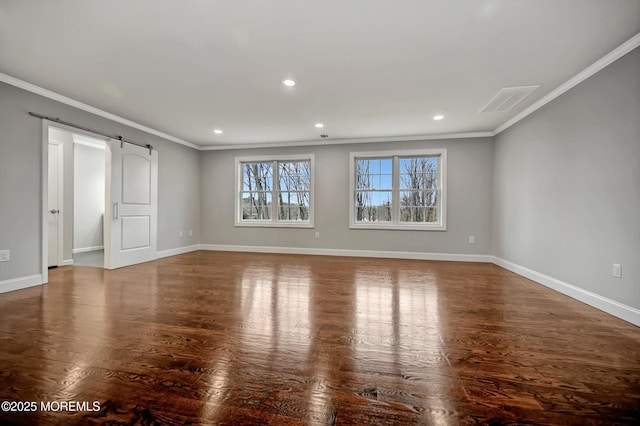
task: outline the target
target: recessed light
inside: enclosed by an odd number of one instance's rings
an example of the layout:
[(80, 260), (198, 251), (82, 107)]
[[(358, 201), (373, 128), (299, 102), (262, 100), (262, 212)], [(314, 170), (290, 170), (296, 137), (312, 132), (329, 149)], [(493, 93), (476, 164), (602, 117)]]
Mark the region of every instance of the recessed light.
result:
[(223, 132), (222, 130), (218, 129), (214, 129), (213, 133), (214, 132), (216, 134), (222, 134)]
[(317, 128), (323, 128), (324, 126), (324, 124), (322, 123), (316, 123), (315, 126)]
[(441, 120), (445, 117), (442, 115), (436, 115), (432, 118), (435, 120)]
[(288, 78), (283, 80), (282, 81), (282, 82), (285, 86), (290, 87), (292, 87), (296, 85), (297, 84), (295, 80)]

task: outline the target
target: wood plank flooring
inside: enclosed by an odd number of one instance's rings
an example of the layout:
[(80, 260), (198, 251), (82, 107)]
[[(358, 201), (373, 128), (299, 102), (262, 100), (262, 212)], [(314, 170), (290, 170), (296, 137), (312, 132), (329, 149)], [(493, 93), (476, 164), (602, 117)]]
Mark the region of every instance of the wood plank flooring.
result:
[[(640, 424), (640, 329), (491, 264), (218, 252), (196, 252), (113, 271), (82, 267), (65, 267), (50, 271), (50, 284), (0, 295), (0, 401), (36, 401), (37, 411), (17, 414), (0, 410), (0, 424), (34, 425), (105, 424), (272, 424), (276, 425), (323, 424)], [(60, 402), (98, 403), (98, 411), (67, 411)]]

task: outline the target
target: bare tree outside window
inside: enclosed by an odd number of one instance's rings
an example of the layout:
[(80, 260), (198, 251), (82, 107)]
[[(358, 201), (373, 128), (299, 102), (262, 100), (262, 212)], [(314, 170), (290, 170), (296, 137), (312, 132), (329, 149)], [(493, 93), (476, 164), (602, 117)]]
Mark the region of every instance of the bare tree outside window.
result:
[(441, 201), (442, 194), (441, 169), (442, 152), (432, 154), (427, 153), (387, 156), (374, 153), (372, 157), (352, 157), (354, 162), (353, 191), (353, 223), (361, 225), (403, 226), (424, 225), (433, 229), (432, 225), (443, 225), (443, 219)]
[(274, 217), (279, 222), (308, 222), (310, 218), (311, 186), (311, 160), (277, 161), (267, 161), (245, 162), (240, 163), (242, 176), (241, 209), (241, 221), (274, 221)]
[(437, 204), (438, 192), (438, 157), (434, 156), (430, 157), (399, 158), (400, 174), (400, 215), (399, 220), (402, 222), (436, 222), (438, 219)]
[(242, 205), (242, 216), (243, 220), (270, 220), (271, 191), (273, 184), (273, 170), (271, 162), (260, 162), (258, 163), (243, 163), (243, 182)]
[(309, 220), (310, 197), (310, 181), (311, 177), (310, 172), (310, 161), (291, 161), (289, 162), (278, 162), (279, 184), (277, 189), (278, 199), (278, 219), (289, 221), (305, 221)]
[(373, 159), (356, 159), (356, 174), (355, 178), (356, 184), (355, 200), (356, 204), (356, 220), (359, 222), (387, 222), (391, 220), (392, 204), (392, 166), (393, 162), (392, 158), (377, 158)]

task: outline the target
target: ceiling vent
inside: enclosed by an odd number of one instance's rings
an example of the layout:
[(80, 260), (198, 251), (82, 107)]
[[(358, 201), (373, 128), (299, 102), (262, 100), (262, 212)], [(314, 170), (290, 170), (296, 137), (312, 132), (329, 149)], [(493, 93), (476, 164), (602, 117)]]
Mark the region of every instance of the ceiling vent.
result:
[(479, 111), (480, 113), (489, 112), (504, 112), (508, 111), (518, 104), (540, 87), (540, 85), (529, 85), (531, 86), (509, 87), (500, 89)]

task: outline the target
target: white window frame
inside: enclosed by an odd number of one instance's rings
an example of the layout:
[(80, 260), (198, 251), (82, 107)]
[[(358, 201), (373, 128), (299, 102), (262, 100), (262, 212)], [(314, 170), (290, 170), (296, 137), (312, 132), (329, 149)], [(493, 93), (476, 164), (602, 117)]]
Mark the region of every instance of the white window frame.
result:
[[(431, 231), (446, 231), (447, 182), (447, 149), (422, 149), (420, 150), (400, 150), (357, 152), (350, 152), (349, 214), (349, 228), (354, 229), (412, 230)], [(440, 193), (438, 210), (439, 218), (438, 222), (430, 223), (404, 223), (399, 221), (400, 211), (400, 182), (399, 157), (414, 157), (429, 156), (439, 156), (439, 169)], [(357, 159), (374, 159), (377, 158), (392, 158), (392, 203), (391, 222), (372, 222), (364, 223), (356, 221), (356, 199), (355, 176)]]
[[(239, 157), (235, 157), (235, 171), (236, 175), (235, 182), (235, 226), (240, 227), (266, 227), (289, 228), (314, 228), (315, 193), (315, 159), (314, 154), (297, 154), (295, 155), (244, 156)], [(242, 220), (242, 213), (243, 171), (242, 163), (259, 162), (286, 162), (289, 161), (310, 161), (309, 221), (283, 221), (277, 219), (276, 201), (278, 172), (277, 167), (274, 167), (273, 175), (274, 183), (271, 193), (272, 197), (270, 220)]]

